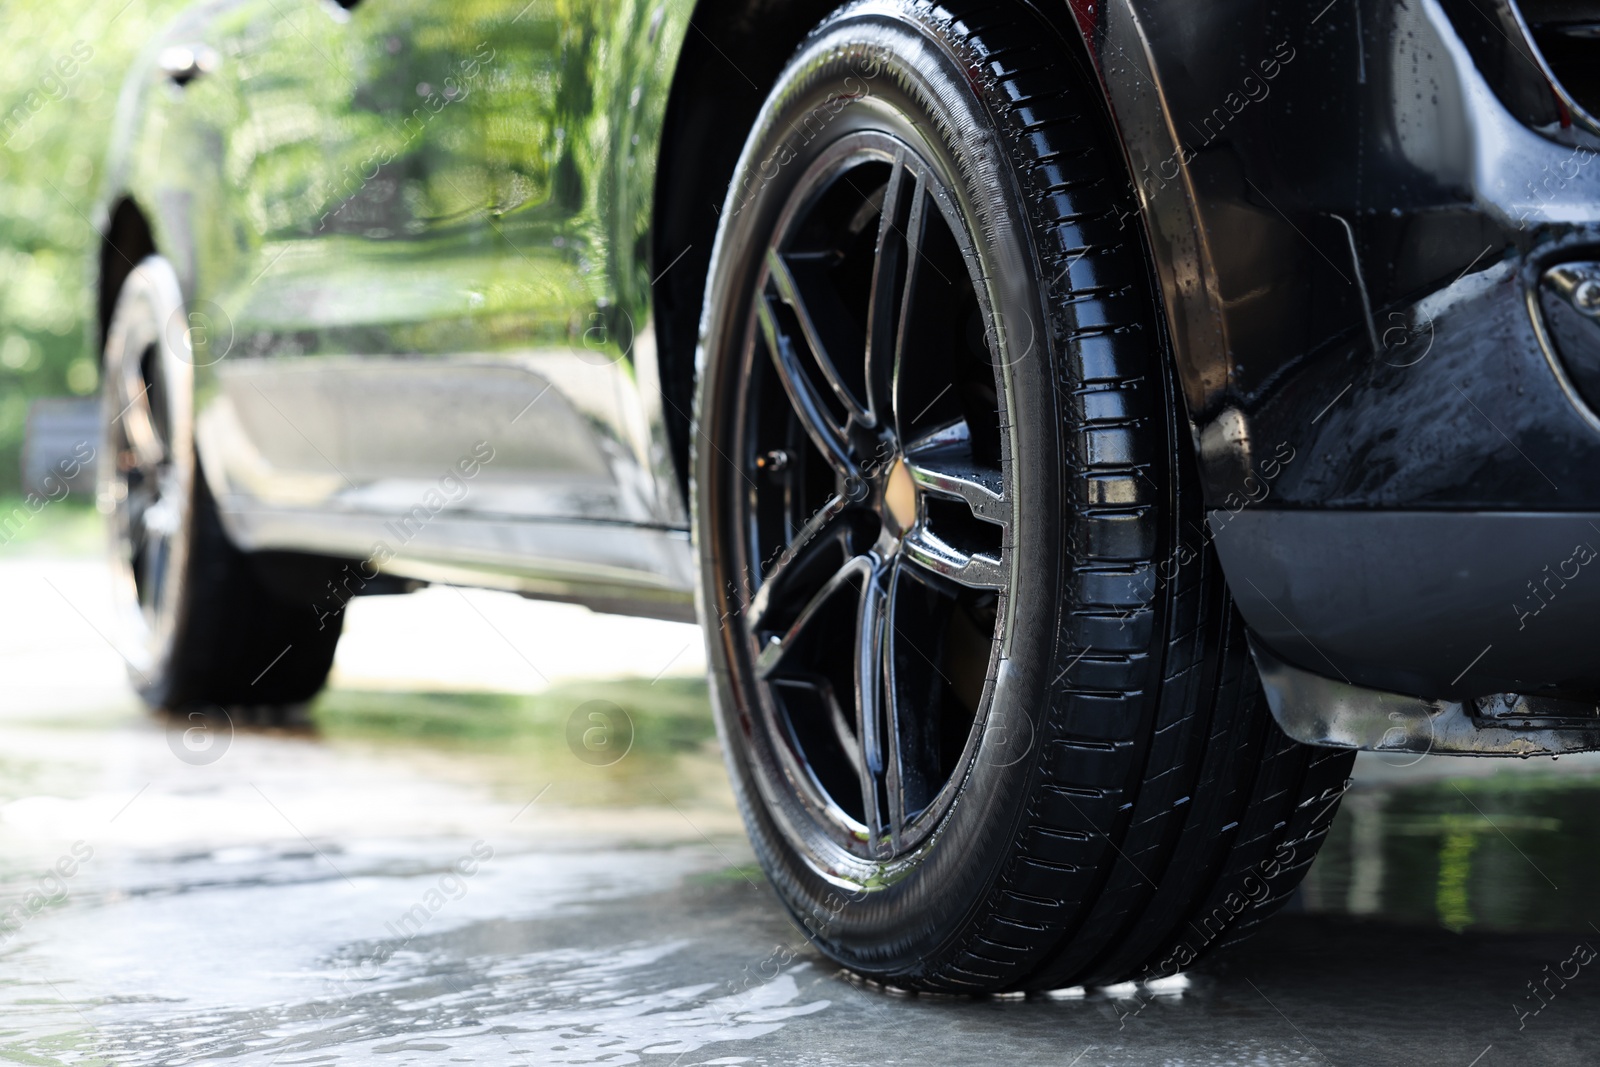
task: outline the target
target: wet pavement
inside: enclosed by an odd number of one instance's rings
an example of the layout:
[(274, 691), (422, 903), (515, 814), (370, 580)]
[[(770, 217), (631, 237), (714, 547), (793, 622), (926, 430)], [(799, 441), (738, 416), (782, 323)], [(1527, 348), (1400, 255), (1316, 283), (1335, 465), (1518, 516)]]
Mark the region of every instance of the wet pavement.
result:
[(0, 556), (0, 672), (0, 1060), (29, 1064), (630, 1064), (1338, 1064), (1591, 1064), (1599, 1062), (1600, 909), (1590, 888), (1600, 870), (1600, 763), (1590, 757), (1534, 762), (1365, 759), (1331, 838), (1296, 905), (1245, 948), (1197, 972), (1163, 984), (979, 1000), (898, 996), (854, 982), (804, 945), (754, 866), (725, 787), (689, 627), (608, 620), (579, 610), (449, 590), (355, 602), (334, 688), (311, 709), (311, 726), (291, 731), (159, 722), (139, 711), (120, 676), (97, 563), (36, 550)]

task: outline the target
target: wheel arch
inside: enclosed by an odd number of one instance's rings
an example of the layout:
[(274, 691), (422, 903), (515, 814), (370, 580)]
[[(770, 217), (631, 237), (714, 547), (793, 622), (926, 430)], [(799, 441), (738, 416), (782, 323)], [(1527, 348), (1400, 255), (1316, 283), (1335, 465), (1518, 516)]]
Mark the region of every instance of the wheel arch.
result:
[[(695, 0), (689, 32), (672, 81), (657, 167), (651, 243), (652, 263), (669, 266), (652, 290), (665, 435), (681, 495), (688, 500), (689, 450), (695, 377), (695, 355), (705, 283), (720, 210), (747, 132), (781, 70), (809, 30), (840, 5), (839, 0)], [(1093, 57), (1091, 44), (1100, 14), (1084, 0), (1022, 0), (1056, 29), (1064, 46), (1098, 90), (1127, 162), (1127, 136), (1107, 93), (1107, 85)]]
[(99, 246), (95, 287), (96, 315), (94, 326), (95, 352), (103, 350), (116, 300), (128, 276), (141, 260), (158, 251), (149, 217), (132, 196), (123, 195), (113, 199), (109, 204)]
[(695, 356), (704, 288), (722, 204), (746, 135), (779, 73), (807, 32), (839, 5), (838, 0), (695, 0), (688, 33), (673, 78), (663, 130), (654, 195), (651, 262), (668, 268), (652, 289), (664, 426), (679, 490), (688, 500), (689, 448), (695, 378)]

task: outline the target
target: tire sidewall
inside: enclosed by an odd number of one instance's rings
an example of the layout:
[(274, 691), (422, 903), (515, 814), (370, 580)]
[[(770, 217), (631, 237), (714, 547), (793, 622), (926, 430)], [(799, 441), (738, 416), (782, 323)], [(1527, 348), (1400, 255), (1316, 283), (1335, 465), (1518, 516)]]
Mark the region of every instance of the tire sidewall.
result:
[[(1003, 138), (967, 70), (958, 40), (921, 8), (892, 3), (866, 3), (844, 8), (812, 33), (778, 80), (741, 155), (714, 247), (697, 359), (692, 511), (700, 580), (696, 598), (707, 638), (717, 724), (738, 801), (755, 846), (781, 898), (807, 932), (834, 957), (863, 972), (893, 978), (932, 968), (942, 948), (961, 934), (964, 917), (988, 896), (1014, 846), (1017, 827), (1037, 786), (1050, 679), (1060, 625), (1063, 518), (1055, 341), (1047, 327), (1040, 261)], [(734, 553), (719, 504), (734, 473), (722, 444), (732, 417), (752, 288), (773, 225), (804, 169), (805, 160), (853, 128), (887, 126), (940, 169), (975, 243), (991, 323), (1006, 322), (1003, 435), (1017, 506), (1006, 538), (1012, 565), (1011, 593), (1002, 601), (1002, 646), (991, 660), (988, 713), (958, 798), (913, 862), (873, 888), (816, 867), (791, 846), (750, 761), (759, 758), (744, 680), (753, 676), (750, 652), (723, 599)], [(793, 119), (827, 113), (827, 126), (809, 142)]]

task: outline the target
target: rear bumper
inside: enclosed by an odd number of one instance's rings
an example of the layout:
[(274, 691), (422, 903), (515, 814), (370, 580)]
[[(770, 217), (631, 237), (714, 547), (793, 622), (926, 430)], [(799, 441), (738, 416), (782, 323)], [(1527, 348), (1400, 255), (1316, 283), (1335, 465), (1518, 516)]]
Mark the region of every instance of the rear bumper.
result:
[(1461, 700), (1504, 692), (1576, 697), (1600, 693), (1600, 513), (1246, 510), (1212, 513), (1214, 541), (1242, 615), (1262, 645), (1287, 664), (1352, 685), (1425, 698)]

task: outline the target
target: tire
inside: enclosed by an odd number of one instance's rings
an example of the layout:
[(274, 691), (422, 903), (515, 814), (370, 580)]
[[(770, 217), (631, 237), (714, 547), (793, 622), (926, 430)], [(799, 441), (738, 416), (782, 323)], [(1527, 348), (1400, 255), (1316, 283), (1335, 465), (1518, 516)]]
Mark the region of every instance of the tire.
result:
[(714, 702), (732, 784), (756, 852), (779, 897), (821, 952), (862, 976), (903, 988), (972, 994), (1159, 978), (1242, 936), (1289, 897), (1328, 829), (1354, 755), (1292, 744), (1272, 721), (1215, 558), (1204, 538), (1201, 493), (1153, 282), (1127, 174), (1096, 95), (1053, 30), (1018, 2), (946, 6), (875, 0), (845, 6), (812, 31), (779, 78), (748, 138), (724, 206), (709, 274), (698, 358), (692, 513)]
[(257, 560), (231, 543), (197, 460), (193, 429), (193, 362), (181, 289), (169, 262), (150, 255), (130, 273), (118, 296), (107, 331), (102, 374), (103, 431), (98, 496), (109, 519), (109, 543), (121, 632), (119, 645), (138, 693), (150, 707), (177, 712), (241, 709), (247, 718), (270, 723), (292, 719), (325, 682), (342, 625), (342, 613), (320, 618), (309, 595), (296, 599), (265, 579)]

